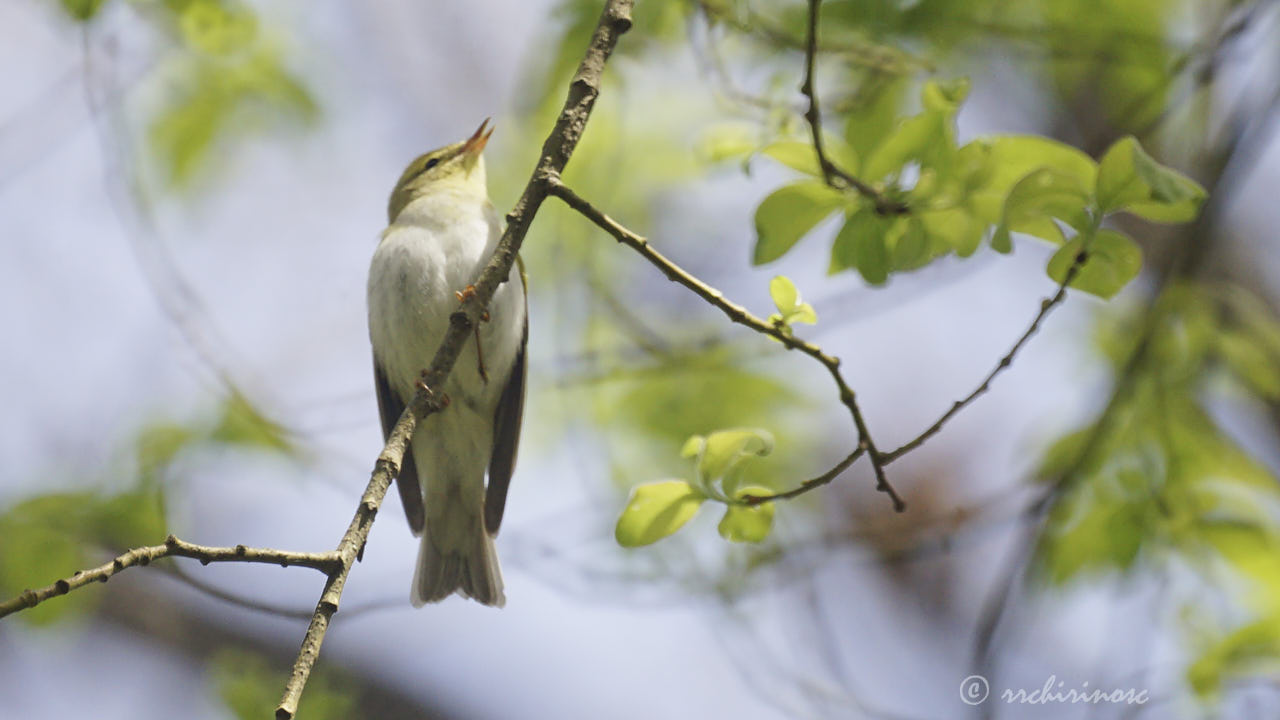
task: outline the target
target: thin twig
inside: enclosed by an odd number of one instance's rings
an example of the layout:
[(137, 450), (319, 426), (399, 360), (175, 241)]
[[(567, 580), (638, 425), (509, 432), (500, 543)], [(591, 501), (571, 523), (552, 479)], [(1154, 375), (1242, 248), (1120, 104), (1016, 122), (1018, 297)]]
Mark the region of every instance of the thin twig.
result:
[(548, 178), (557, 176), (567, 163), (582, 134), (599, 91), (603, 69), (620, 35), (630, 29), (633, 0), (609, 0), (604, 8), (585, 55), (572, 80), (564, 106), (540, 153), (538, 163), (515, 208), (508, 214), (506, 230), (474, 286), (475, 290), (451, 316), (449, 330), (423, 377), (423, 384), (393, 429), (374, 470), (362, 501), (338, 548), (342, 564), (341, 570), (330, 577), (312, 618), (276, 714), (277, 720), (293, 718), (333, 614), (337, 611), (345, 581), (367, 537), (378, 508), (401, 461), (419, 418), (446, 405), (443, 394), (433, 394), (430, 389), (442, 387), (468, 338), (501, 282), (506, 282), (528, 229), (550, 187)]
[(749, 506), (753, 506), (777, 500), (788, 500), (830, 483), (856, 461), (866, 450), (860, 445), (829, 470), (823, 474), (802, 482), (799, 486), (787, 491), (765, 495), (746, 495), (742, 497), (743, 503)]
[[(682, 285), (707, 302), (721, 310), (731, 321), (778, 340), (787, 348), (810, 356), (826, 368), (836, 385), (841, 403), (849, 410), (858, 433), (858, 446), (848, 459), (850, 463), (864, 452), (870, 458), (877, 480), (877, 489), (888, 494), (897, 512), (905, 511), (905, 503), (888, 482), (881, 460), (853, 391), (848, 385), (839, 369), (840, 360), (824, 352), (815, 344), (802, 340), (753, 314), (743, 307), (727, 299), (721, 291), (710, 286), (680, 267), (651, 246), (647, 239), (632, 232), (606, 215), (565, 185), (557, 173), (546, 178), (548, 191), (619, 241), (637, 252), (666, 275), (668, 279)], [(785, 496), (790, 498), (831, 481), (846, 465), (828, 476), (822, 476), (806, 483), (807, 488), (758, 499), (757, 503)]]
[(818, 51), (817, 30), (821, 0), (809, 0), (809, 6), (805, 53), (805, 75), (800, 90), (808, 99), (808, 106), (804, 115), (810, 126), (814, 149), (826, 183), (837, 189), (853, 189), (873, 203), (876, 213), (883, 216), (903, 215), (911, 211), (904, 201), (892, 198), (837, 166), (826, 154), (823, 143), (818, 95), (814, 81), (816, 56)]
[(203, 564), (218, 562), (258, 563), (279, 565), (283, 567), (296, 566), (312, 568), (327, 574), (333, 572), (340, 562), (337, 553), (303, 553), (261, 548), (253, 548), (242, 545), (231, 547), (213, 547), (191, 544), (169, 535), (163, 544), (136, 548), (122, 554), (107, 563), (88, 570), (78, 571), (47, 586), (34, 590), (26, 590), (17, 596), (0, 604), (0, 618), (35, 606), (48, 599), (65, 594), (95, 582), (106, 582), (116, 574), (130, 567), (145, 566), (156, 560), (167, 557), (185, 557), (199, 560)]
[(1011, 366), (1016, 356), (1027, 342), (1037, 333), (1042, 323), (1055, 307), (1063, 303), (1067, 295), (1068, 287), (1080, 272), (1089, 257), (1087, 250), (1083, 245), (1054, 294), (1042, 300), (1039, 310), (1031, 323), (1010, 349), (997, 363), (978, 387), (963, 399), (957, 401), (932, 424), (917, 436), (896, 449), (882, 455), (884, 464), (888, 464), (920, 446), (934, 435), (936, 435), (950, 419), (980, 396), (988, 391), (995, 378)]

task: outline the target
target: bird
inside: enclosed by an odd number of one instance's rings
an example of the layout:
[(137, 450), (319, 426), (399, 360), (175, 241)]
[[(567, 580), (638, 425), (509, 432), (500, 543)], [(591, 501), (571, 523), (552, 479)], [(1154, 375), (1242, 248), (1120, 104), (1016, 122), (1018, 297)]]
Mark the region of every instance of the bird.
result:
[[(439, 601), (455, 593), (489, 606), (504, 606), (504, 585), (494, 542), (500, 526), (518, 450), (527, 381), (526, 349), (528, 340), (527, 283), (522, 263), (517, 262), (496, 292), (441, 389), (449, 405), (419, 423), (395, 479), (410, 530), (421, 539), (410, 596), (414, 607)], [(473, 288), (502, 235), (498, 215), (488, 197), (483, 151), (493, 131), (487, 118), (469, 138), (426, 153), (411, 161), (398, 180), (388, 201), (388, 224), (371, 259), (367, 295), (376, 394), (384, 437), (388, 437), (449, 330), (449, 319)]]

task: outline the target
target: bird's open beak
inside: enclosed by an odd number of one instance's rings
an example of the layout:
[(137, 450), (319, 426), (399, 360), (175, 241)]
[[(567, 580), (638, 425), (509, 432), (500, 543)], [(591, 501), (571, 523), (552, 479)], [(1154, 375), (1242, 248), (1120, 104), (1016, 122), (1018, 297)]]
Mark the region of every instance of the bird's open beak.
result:
[(465, 142), (461, 151), (473, 157), (477, 157), (481, 154), (493, 132), (493, 127), (489, 127), (490, 118), (486, 118), (475, 132)]

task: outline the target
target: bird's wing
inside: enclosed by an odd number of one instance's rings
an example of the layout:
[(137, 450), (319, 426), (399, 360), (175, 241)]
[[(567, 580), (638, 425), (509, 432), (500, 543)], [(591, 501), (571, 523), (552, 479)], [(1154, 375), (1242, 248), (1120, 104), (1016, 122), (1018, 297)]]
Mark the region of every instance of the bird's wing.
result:
[(526, 353), (528, 336), (528, 316), (526, 311), (521, 342), (507, 383), (496, 409), (494, 427), (494, 443), (489, 466), (489, 476), (484, 505), (485, 528), (491, 534), (497, 534), (502, 518), (511, 477), (515, 466), (522, 421), (527, 373)]
[[(398, 490), (410, 529), (415, 536), (421, 535), (425, 522), (425, 518), (422, 489), (418, 477), (411, 446), (406, 448), (396, 481)], [(374, 362), (374, 376), (380, 417), (385, 441), (405, 409), (405, 404), (399, 396), (390, 386), (385, 372), (375, 355)]]

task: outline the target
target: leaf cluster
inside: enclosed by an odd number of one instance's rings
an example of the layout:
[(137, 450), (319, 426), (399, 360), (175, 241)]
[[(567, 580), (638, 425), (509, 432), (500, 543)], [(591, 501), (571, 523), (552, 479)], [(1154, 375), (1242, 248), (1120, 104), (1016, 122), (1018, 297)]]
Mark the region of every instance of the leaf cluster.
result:
[(751, 458), (768, 455), (773, 450), (774, 440), (771, 434), (762, 429), (732, 429), (716, 431), (706, 436), (694, 435), (686, 442), (680, 455), (693, 460), (694, 480), (668, 480), (636, 486), (618, 520), (615, 531), (616, 542), (625, 547), (636, 547), (651, 544), (676, 532), (694, 516), (705, 501), (714, 500), (727, 506), (718, 527), (721, 536), (733, 542), (761, 542), (771, 531), (774, 511), (773, 502), (747, 506), (743, 501), (747, 496), (768, 494), (768, 489), (742, 483), (739, 470), (743, 462)]
[[(1116, 230), (1100, 228), (1105, 217), (1122, 211), (1153, 222), (1182, 223), (1196, 216), (1206, 194), (1197, 183), (1154, 161), (1131, 136), (1120, 139), (1097, 162), (1072, 147), (1045, 137), (1014, 135), (983, 137), (958, 146), (954, 119), (968, 93), (967, 83), (928, 81), (921, 91), (922, 112), (895, 119), (893, 103), (871, 105), (847, 116), (845, 138), (825, 140), (824, 145), (836, 165), (868, 182), (883, 196), (907, 204), (908, 213), (884, 213), (871, 198), (830, 185), (823, 176), (813, 145), (799, 140), (777, 140), (758, 149), (759, 153), (809, 177), (776, 189), (761, 201), (755, 212), (756, 241), (752, 262), (765, 265), (782, 257), (824, 220), (838, 213), (842, 223), (830, 249), (828, 272), (857, 270), (870, 285), (884, 284), (893, 273), (916, 270), (946, 255), (970, 256), (985, 243), (998, 253), (1012, 252), (1015, 232), (1035, 237), (1059, 246), (1047, 266), (1048, 276), (1061, 283), (1084, 249), (1088, 254), (1069, 286), (1106, 298), (1123, 288), (1141, 269), (1141, 251), (1131, 238)], [(724, 138), (708, 140), (720, 156), (746, 149)]]

